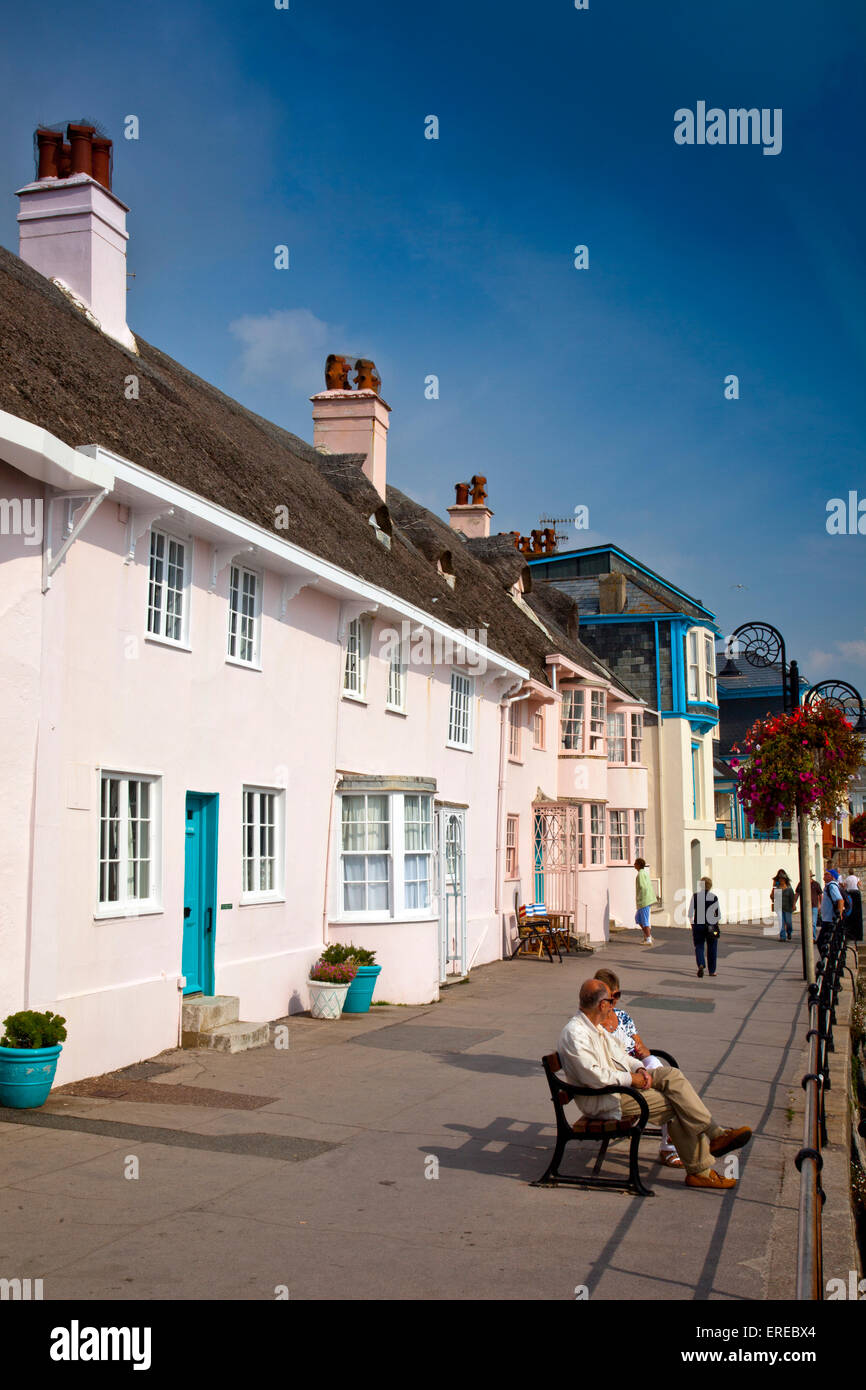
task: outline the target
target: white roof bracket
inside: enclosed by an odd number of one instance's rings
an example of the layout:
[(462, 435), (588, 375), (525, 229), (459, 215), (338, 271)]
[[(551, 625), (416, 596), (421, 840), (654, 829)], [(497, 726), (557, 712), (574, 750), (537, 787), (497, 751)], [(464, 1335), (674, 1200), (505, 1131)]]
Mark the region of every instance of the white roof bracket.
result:
[(255, 546), (250, 544), (244, 545), (233, 542), (228, 544), (220, 546), (214, 545), (213, 550), (211, 577), (209, 587), (210, 591), (215, 591), (218, 577), (235, 557), (255, 551)]
[[(48, 513), (43, 536), (42, 569), (42, 593), (48, 592), (53, 575), (70, 547), (81, 533), (108, 493), (108, 487), (94, 491), (70, 493), (59, 492), (48, 485), (47, 489)], [(55, 555), (53, 549), (54, 503), (66, 501), (67, 511), (64, 527), (64, 538)], [(83, 504), (85, 508), (77, 523), (74, 519), (74, 512)]]
[(134, 561), (135, 550), (137, 542), (152, 526), (157, 520), (174, 515), (175, 508), (163, 506), (159, 508), (136, 510), (130, 509), (127, 527), (127, 553), (124, 560), (125, 565)]
[(300, 574), (286, 577), (283, 582), (281, 594), (280, 613), (280, 618), (284, 620), (289, 602), (305, 587), (311, 587), (318, 583), (318, 579), (311, 578), (307, 575)]

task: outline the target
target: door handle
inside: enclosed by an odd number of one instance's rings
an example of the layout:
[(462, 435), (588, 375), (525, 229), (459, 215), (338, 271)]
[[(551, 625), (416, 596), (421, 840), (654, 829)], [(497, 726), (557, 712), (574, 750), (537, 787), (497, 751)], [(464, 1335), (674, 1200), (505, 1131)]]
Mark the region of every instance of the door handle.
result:
[(191, 907), (184, 907), (184, 920), (190, 917), (191, 911)]
[(211, 906), (206, 909), (206, 920), (207, 924), (205, 930), (206, 934), (211, 933), (213, 924), (213, 910)]

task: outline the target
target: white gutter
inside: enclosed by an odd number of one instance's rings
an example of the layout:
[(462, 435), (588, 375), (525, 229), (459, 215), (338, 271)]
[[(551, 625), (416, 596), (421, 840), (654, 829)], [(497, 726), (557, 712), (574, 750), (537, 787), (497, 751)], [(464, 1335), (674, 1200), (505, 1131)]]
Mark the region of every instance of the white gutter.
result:
[(212, 543), (220, 536), (230, 536), (240, 543), (252, 544), (258, 553), (278, 562), (271, 567), (282, 572), (303, 573), (319, 583), (319, 588), (341, 598), (351, 598), (378, 605), (379, 609), (406, 619), (452, 642), (459, 635), (459, 646), (480, 666), (485, 663), (521, 680), (529, 679), (529, 670), (494, 652), (485, 644), (438, 620), (423, 610), (278, 536), (272, 532), (229, 511), (98, 446), (83, 446), (83, 452), (96, 460), (111, 462), (118, 492), (139, 491), (197, 519), (215, 532)]
[(114, 485), (115, 473), (109, 456), (89, 456), (66, 444), (43, 428), (0, 410), (0, 456), (13, 467), (51, 487), (64, 491), (83, 488), (89, 492), (111, 490)]

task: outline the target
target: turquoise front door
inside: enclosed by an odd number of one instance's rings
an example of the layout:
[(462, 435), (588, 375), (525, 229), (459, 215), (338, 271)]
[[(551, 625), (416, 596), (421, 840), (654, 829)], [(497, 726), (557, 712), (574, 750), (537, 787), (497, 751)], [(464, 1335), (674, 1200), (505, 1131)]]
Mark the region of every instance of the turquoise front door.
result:
[(210, 996), (214, 989), (214, 934), (217, 886), (217, 796), (187, 792), (185, 809), (185, 863), (184, 906), (181, 973), (185, 976), (184, 994), (202, 993)]

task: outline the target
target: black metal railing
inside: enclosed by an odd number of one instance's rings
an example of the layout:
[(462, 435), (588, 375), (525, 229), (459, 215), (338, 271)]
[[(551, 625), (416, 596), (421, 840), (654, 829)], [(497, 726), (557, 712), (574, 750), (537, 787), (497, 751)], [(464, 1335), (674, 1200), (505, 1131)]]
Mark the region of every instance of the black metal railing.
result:
[[(828, 940), (819, 942), (825, 948), (816, 970), (816, 982), (808, 987), (809, 1028), (806, 1035), (809, 1046), (809, 1069), (801, 1080), (806, 1096), (803, 1146), (795, 1157), (795, 1164), (800, 1175), (797, 1276), (796, 1299), (802, 1301), (821, 1301), (823, 1297), (822, 1213), (826, 1195), (822, 1185), (823, 1149), (827, 1144), (825, 1097), (831, 1086), (829, 1057), (834, 1051), (833, 1031), (843, 976), (847, 967), (854, 983), (856, 978), (847, 963), (847, 945), (845, 924), (840, 920), (834, 926)], [(803, 913), (806, 927), (808, 931), (808, 914)]]

